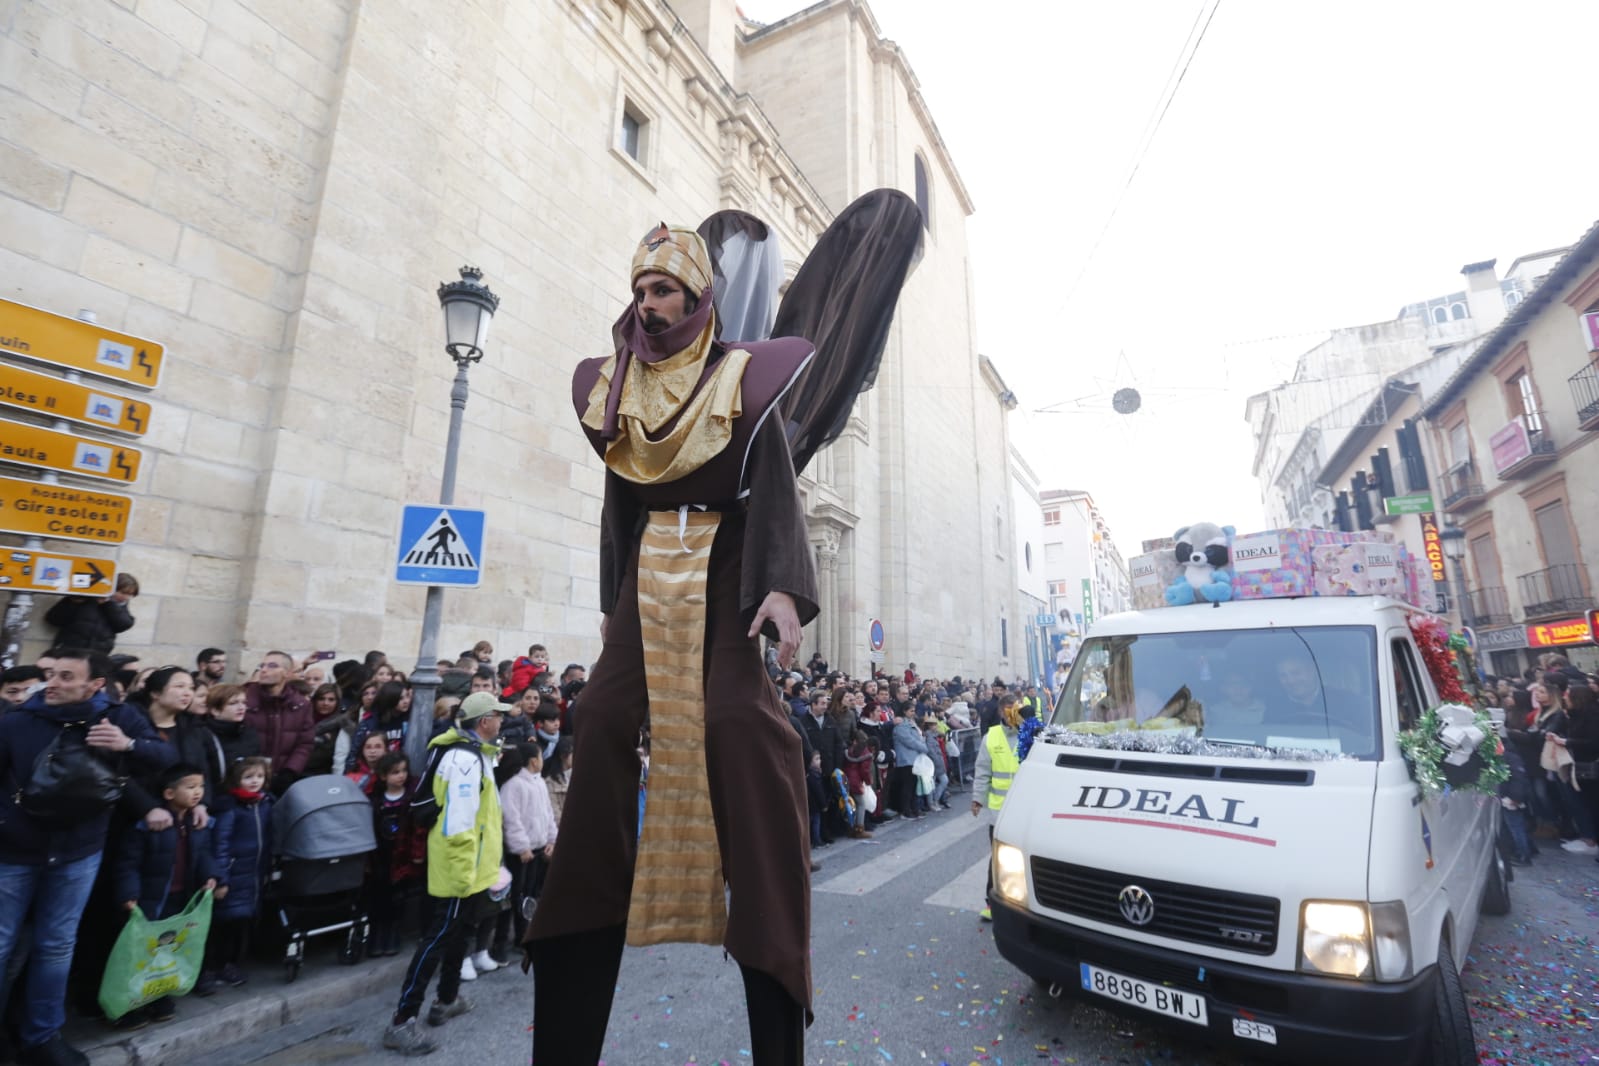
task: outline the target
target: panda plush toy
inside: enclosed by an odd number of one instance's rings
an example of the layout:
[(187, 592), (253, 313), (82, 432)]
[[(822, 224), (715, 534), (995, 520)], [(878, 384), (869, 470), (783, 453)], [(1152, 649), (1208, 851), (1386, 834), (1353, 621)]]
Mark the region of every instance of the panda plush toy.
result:
[(1230, 548), (1235, 530), (1232, 526), (1218, 526), (1211, 523), (1198, 523), (1178, 530), (1174, 535), (1176, 560), (1182, 571), (1181, 577), (1165, 589), (1165, 598), (1168, 605), (1178, 606), (1201, 602), (1218, 603), (1232, 599)]

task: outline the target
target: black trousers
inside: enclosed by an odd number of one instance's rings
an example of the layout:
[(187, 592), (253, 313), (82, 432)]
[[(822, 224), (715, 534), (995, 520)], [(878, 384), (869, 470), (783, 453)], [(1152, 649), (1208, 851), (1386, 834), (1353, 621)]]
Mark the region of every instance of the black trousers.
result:
[(436, 898), (432, 900), (433, 910), (406, 973), (399, 1003), (394, 1016), (395, 1023), (399, 1024), (419, 1016), (434, 972), (439, 970), (437, 1000), (444, 1003), (453, 1003), (459, 992), (461, 970), (472, 920), (479, 895), (465, 898)]
[(916, 792), (916, 779), (911, 766), (896, 766), (889, 776), (894, 800), (893, 806), (902, 816), (915, 817), (920, 814), (918, 798)]
[[(591, 931), (529, 942), (535, 981), (533, 1064), (548, 1066), (590, 1066), (600, 1061), (625, 941), (625, 925)], [(745, 986), (753, 1066), (803, 1066), (805, 1011), (771, 975), (741, 966)]]

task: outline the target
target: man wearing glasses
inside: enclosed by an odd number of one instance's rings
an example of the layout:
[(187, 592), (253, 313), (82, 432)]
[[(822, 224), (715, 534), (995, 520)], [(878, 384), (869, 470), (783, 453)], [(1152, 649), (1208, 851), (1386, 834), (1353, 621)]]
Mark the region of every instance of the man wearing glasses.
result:
[(197, 655), (196, 664), (196, 680), (213, 687), (224, 682), (227, 669), (227, 653), (221, 648), (206, 648)]

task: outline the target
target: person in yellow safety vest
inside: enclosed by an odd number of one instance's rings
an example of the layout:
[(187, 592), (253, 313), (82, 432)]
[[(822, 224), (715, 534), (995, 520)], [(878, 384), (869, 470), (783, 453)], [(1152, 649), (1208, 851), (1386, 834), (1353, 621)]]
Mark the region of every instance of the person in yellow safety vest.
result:
[[(1014, 691), (1007, 691), (999, 698), (1000, 723), (989, 729), (978, 752), (973, 787), (972, 815), (976, 817), (985, 810), (989, 810), (989, 837), (992, 842), (994, 818), (1002, 807), (1020, 763), (1017, 753), (1018, 738), (1021, 721), (1021, 699)], [(984, 905), (979, 916), (985, 921), (992, 921), (991, 909), (986, 904), (987, 895), (992, 889), (992, 869), (990, 869)]]

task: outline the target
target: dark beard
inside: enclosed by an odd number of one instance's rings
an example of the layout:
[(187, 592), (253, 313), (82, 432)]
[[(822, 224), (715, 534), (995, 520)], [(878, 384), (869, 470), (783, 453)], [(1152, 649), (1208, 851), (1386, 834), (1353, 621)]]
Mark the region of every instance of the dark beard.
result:
[(646, 332), (653, 334), (658, 334), (669, 328), (670, 324), (666, 319), (660, 316), (651, 314), (643, 317), (643, 324)]

